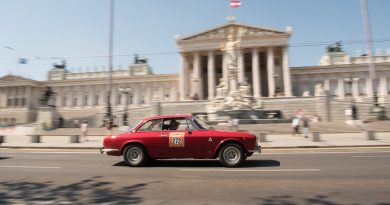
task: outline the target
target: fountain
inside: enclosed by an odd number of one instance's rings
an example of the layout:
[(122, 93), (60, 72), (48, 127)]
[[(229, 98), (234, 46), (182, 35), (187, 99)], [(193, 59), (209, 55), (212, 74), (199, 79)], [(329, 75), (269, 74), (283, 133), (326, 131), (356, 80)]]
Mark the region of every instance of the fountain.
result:
[(228, 36), (228, 40), (221, 50), (224, 51), (227, 57), (228, 75), (228, 79), (221, 78), (219, 84), (216, 89), (216, 95), (215, 99), (211, 101), (207, 107), (208, 121), (216, 121), (236, 119), (259, 119), (263, 118), (263, 113), (261, 107), (261, 101), (257, 102), (253, 97), (251, 93), (251, 85), (244, 80), (243, 82), (238, 82), (237, 77), (237, 51), (240, 45), (241, 30), (237, 31), (237, 41), (234, 40), (234, 33), (230, 32)]

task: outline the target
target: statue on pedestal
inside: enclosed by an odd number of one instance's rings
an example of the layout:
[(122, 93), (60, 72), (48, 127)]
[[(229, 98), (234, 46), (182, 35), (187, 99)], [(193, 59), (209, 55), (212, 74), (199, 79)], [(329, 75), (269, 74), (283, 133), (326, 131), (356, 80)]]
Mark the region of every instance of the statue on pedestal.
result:
[(57, 93), (53, 92), (50, 86), (46, 86), (46, 88), (43, 94), (40, 99), (41, 105), (44, 106), (55, 106), (49, 104), (49, 100), (53, 98), (56, 94)]
[(226, 97), (227, 95), (228, 88), (226, 83), (224, 79), (222, 78), (220, 78), (220, 82), (216, 89), (216, 98), (218, 99)]

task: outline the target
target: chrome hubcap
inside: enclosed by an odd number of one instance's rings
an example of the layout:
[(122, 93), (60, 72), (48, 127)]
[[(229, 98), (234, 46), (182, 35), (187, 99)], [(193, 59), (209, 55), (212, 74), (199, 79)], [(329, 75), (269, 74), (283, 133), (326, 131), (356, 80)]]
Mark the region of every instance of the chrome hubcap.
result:
[(223, 157), (224, 157), (224, 158), (229, 164), (233, 164), (237, 163), (240, 159), (240, 151), (235, 147), (229, 147), (225, 149)]
[(138, 148), (137, 147), (133, 147), (129, 149), (127, 153), (127, 157), (129, 161), (133, 164), (137, 164), (137, 163), (141, 162), (142, 158), (143, 160), (143, 155), (142, 151)]

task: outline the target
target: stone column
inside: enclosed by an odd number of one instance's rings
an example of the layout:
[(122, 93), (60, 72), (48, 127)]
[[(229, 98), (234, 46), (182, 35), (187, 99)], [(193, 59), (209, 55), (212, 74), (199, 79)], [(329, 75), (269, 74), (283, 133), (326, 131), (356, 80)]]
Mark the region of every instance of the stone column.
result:
[(4, 92), (5, 88), (0, 88), (0, 108), (6, 107), (4, 105), (4, 100), (5, 96)]
[(134, 94), (134, 103), (135, 105), (139, 105), (140, 103), (140, 95), (139, 91), (140, 91), (139, 87), (135, 87)]
[[(189, 82), (188, 74), (189, 76), (188, 69), (188, 63), (184, 54), (185, 53), (180, 53), (180, 61), (179, 59), (180, 67), (180, 88), (180, 99), (181, 101), (186, 100), (188, 94), (189, 86), (188, 88)], [(150, 102), (151, 104), (151, 100), (150, 98)]]
[(118, 99), (117, 98), (119, 86), (118, 88), (117, 84), (113, 84), (112, 87), (111, 102), (111, 104), (113, 108), (117, 106), (117, 101)]
[(222, 76), (225, 82), (228, 83), (228, 67), (227, 58), (228, 58), (226, 54), (227, 53), (223, 53), (222, 60)]
[(194, 86), (195, 84), (194, 94), (198, 94), (199, 99), (203, 99), (203, 89), (201, 71), (201, 63), (200, 54), (199, 52), (195, 52), (194, 55), (194, 61), (193, 65), (194, 75)]
[(274, 71), (274, 51), (273, 47), (268, 47), (267, 50), (267, 63), (268, 79), (268, 83), (269, 97), (274, 97), (275, 95), (275, 88)]
[(359, 90), (358, 86), (359, 78), (353, 78), (352, 81), (352, 95), (355, 100), (358, 100), (359, 98)]
[(386, 97), (388, 95), (387, 82), (387, 78), (386, 76), (382, 76), (381, 78), (380, 76), (380, 96), (382, 97)]
[(152, 103), (152, 88), (151, 86), (147, 86), (146, 95), (146, 103), (149, 105), (153, 104)]
[(177, 99), (177, 95), (176, 88), (177, 90), (176, 86), (172, 85), (170, 87), (170, 102), (175, 102)]
[[(63, 106), (62, 105), (62, 100), (63, 92), (63, 88), (61, 87), (57, 87), (56, 91), (55, 89), (56, 95), (54, 97), (56, 98), (55, 105), (57, 107)], [(29, 105), (29, 101), (30, 95), (29, 93), (32, 91), (30, 91), (30, 87), (27, 87), (26, 90), (26, 95), (25, 93), (26, 101), (26, 106), (28, 109)]]
[(289, 63), (288, 51), (288, 47), (284, 47), (282, 51), (283, 53), (283, 68), (284, 92), (285, 96), (290, 97), (292, 96), (291, 77)]
[(330, 92), (330, 80), (328, 79), (326, 80), (324, 80), (324, 90), (326, 90)]
[(366, 94), (368, 98), (372, 98), (373, 96), (373, 89), (372, 85), (371, 80), (372, 79), (368, 78), (366, 80)]
[(345, 97), (344, 83), (344, 79), (342, 78), (340, 79), (338, 79), (338, 89), (337, 87), (338, 91), (338, 98), (340, 99), (344, 99)]
[(261, 97), (261, 87), (260, 76), (259, 57), (258, 50), (257, 48), (253, 48), (252, 51), (252, 70), (253, 88), (253, 96), (254, 98), (258, 98)]
[(159, 88), (159, 96), (158, 94), (159, 98), (159, 102), (164, 102), (165, 101), (164, 90), (165, 89), (164, 86), (161, 85)]
[[(26, 108), (29, 108), (27, 109), (31, 108), (30, 104), (31, 100), (31, 94), (32, 96), (31, 91), (32, 93), (31, 88), (29, 85), (28, 87), (26, 87), (25, 99), (26, 101)], [(59, 99), (57, 96), (57, 105), (58, 107), (61, 106), (62, 90), (64, 89), (61, 89), (61, 92), (58, 93), (59, 97), (60, 95)]]
[(237, 67), (238, 65), (238, 77), (237, 75), (238, 83), (239, 83), (243, 82), (245, 78), (244, 55), (244, 53), (242, 49), (239, 49), (238, 52)]
[(208, 54), (208, 65), (207, 69), (208, 73), (208, 99), (211, 100), (215, 98), (216, 85), (215, 76), (216, 72), (215, 71), (215, 56), (214, 51), (209, 51)]
[(94, 91), (94, 87), (90, 87), (87, 94), (88, 96), (88, 106), (92, 107), (93, 105)]

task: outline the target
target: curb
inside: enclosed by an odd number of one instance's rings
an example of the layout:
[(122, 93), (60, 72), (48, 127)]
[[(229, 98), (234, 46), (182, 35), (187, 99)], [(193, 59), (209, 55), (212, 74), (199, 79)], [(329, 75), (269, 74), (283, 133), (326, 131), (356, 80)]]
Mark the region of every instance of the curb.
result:
[[(344, 146), (294, 146), (286, 147), (288, 146), (272, 147), (262, 147), (262, 149), (307, 149), (326, 148), (358, 148), (377, 147), (390, 147), (390, 145), (346, 145)], [(53, 149), (72, 150), (99, 150), (100, 147), (44, 147), (24, 146), (0, 146), (0, 150), (1, 148), (12, 149), (46, 149), (50, 150)]]

